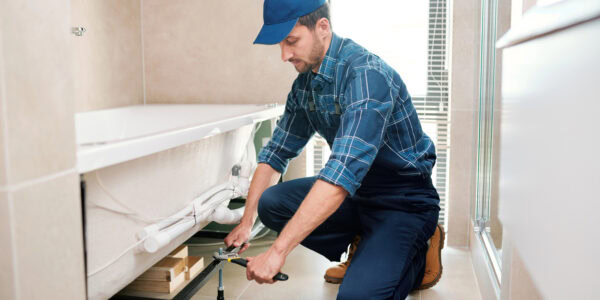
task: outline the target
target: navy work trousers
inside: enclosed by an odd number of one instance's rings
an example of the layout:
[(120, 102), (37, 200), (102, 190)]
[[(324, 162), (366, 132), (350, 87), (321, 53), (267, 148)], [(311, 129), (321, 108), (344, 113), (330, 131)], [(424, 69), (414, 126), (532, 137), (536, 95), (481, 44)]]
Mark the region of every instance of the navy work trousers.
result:
[[(361, 240), (339, 290), (337, 299), (405, 299), (411, 291), (419, 286), (424, 275), (427, 241), (434, 233), (439, 213), (439, 199), (430, 179), (410, 183), (400, 187), (378, 189), (378, 192), (357, 194), (353, 197), (347, 197), (338, 209), (323, 223), (314, 230), (301, 244), (333, 261), (338, 261), (355, 235), (361, 235)], [(284, 182), (268, 188), (261, 196), (258, 207), (259, 218), (267, 227), (279, 233), (293, 216), (315, 181), (316, 177), (309, 177)]]

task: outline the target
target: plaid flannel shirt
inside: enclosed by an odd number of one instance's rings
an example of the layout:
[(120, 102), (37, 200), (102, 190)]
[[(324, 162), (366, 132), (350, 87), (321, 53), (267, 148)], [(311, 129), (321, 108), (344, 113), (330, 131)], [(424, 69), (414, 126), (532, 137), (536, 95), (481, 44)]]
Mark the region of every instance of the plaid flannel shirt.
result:
[(377, 56), (369, 52), (351, 40), (338, 37), (335, 33), (317, 74), (310, 71), (298, 75), (288, 96), (284, 114), (278, 122), (271, 139), (258, 155), (258, 162), (268, 164), (281, 173), (285, 172), (289, 160), (297, 156), (316, 131), (326, 139), (331, 149), (331, 155), (324, 167), (318, 174), (318, 178), (335, 185), (343, 187), (352, 197), (361, 186), (361, 183), (382, 181), (379, 179), (429, 177), (436, 160), (434, 144), (423, 131), (418, 116), (406, 87), (398, 73)]

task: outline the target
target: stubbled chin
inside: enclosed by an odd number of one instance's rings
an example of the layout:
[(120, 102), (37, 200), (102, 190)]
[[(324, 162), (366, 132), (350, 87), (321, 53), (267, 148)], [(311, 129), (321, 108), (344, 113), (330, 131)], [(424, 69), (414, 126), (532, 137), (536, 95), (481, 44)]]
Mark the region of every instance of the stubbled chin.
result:
[(305, 66), (307, 65), (300, 63), (302, 64), (294, 65), (294, 66), (297, 72), (302, 73), (306, 73), (309, 69), (309, 68)]

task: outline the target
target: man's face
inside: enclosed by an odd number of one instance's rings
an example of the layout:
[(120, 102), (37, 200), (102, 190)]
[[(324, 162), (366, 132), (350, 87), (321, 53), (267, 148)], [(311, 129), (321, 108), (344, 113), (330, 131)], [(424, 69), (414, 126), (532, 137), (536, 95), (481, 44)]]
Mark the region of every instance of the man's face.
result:
[(310, 71), (311, 69), (316, 72), (323, 59), (324, 53), (324, 43), (319, 39), (315, 30), (311, 30), (307, 27), (299, 24), (296, 25), (287, 37), (281, 42), (279, 44), (281, 48), (283, 62), (288, 61), (293, 64), (296, 70), (300, 73), (304, 73)]

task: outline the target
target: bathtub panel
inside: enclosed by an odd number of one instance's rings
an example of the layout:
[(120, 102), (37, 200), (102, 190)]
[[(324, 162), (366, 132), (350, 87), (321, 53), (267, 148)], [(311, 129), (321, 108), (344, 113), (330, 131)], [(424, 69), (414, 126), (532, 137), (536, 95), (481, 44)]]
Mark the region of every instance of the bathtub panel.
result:
[[(196, 197), (213, 186), (224, 183), (229, 179), (229, 173), (233, 164), (241, 159), (252, 130), (251, 125), (196, 142), (85, 174), (87, 186), (87, 197), (86, 201), (88, 274), (105, 265), (137, 241), (136, 233), (148, 224), (109, 211), (98, 206), (107, 207), (114, 210), (128, 210), (110, 197), (116, 198), (141, 215), (151, 218), (158, 218), (168, 216), (182, 209)], [(92, 299), (103, 299), (115, 293), (206, 224), (203, 223), (181, 236), (169, 245), (154, 254), (129, 252), (107, 268), (88, 278), (88, 296)], [(103, 185), (105, 190), (99, 184), (98, 177)]]

